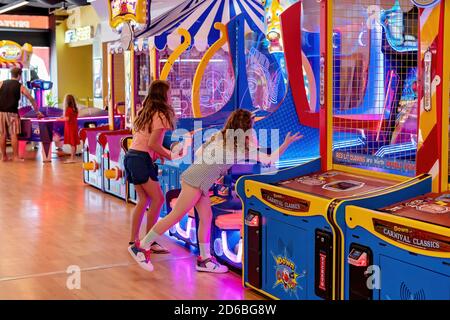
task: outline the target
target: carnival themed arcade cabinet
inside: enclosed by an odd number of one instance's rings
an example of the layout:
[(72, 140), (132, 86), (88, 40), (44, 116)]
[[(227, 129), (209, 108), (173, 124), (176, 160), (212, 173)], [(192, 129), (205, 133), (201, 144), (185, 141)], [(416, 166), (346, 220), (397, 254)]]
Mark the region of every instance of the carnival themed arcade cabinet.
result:
[[(256, 117), (256, 128), (266, 130), (282, 128), (283, 132), (292, 131), (299, 131), (308, 138), (308, 142), (299, 144), (284, 156), (278, 164), (283, 167), (305, 162), (318, 155), (318, 95), (317, 90), (320, 50), (319, 33), (315, 29), (309, 32), (300, 33), (300, 3), (290, 10), (289, 20), (297, 27), (291, 36), (298, 41), (293, 47), (286, 46), (287, 51), (295, 53), (287, 58), (280, 44), (281, 36), (280, 30), (275, 28), (275, 18), (271, 20), (267, 29), (280, 34), (276, 40), (273, 36), (269, 42), (261, 27), (246, 33), (246, 25), (261, 25), (262, 21), (249, 21), (245, 15), (239, 15), (230, 21), (221, 35), (227, 37), (233, 70), (229, 76), (235, 83), (228, 80), (226, 88), (220, 77), (207, 77), (202, 81), (200, 107), (195, 107), (195, 97), (192, 98), (193, 115), (206, 116), (199, 119), (213, 125), (204, 125), (204, 129), (221, 127), (229, 113), (236, 107), (251, 109)], [(241, 239), (242, 227), (242, 207), (234, 192), (234, 186), (237, 179), (245, 173), (259, 173), (259, 166), (234, 166), (226, 176), (215, 184), (211, 190), (211, 200), (213, 207), (212, 253), (219, 259), (233, 267), (240, 268), (242, 260), (242, 243)], [(194, 213), (190, 213), (171, 230), (171, 234), (189, 244), (196, 245)], [(213, 115), (206, 107), (208, 83), (213, 83), (219, 80), (214, 87), (226, 89), (222, 98), (226, 104)], [(211, 69), (207, 74), (217, 75), (216, 64), (223, 59), (219, 50), (210, 61)], [(259, 5), (258, 10), (262, 16), (264, 12), (271, 12), (275, 3), (267, 3), (267, 11)], [(177, 189), (167, 193), (169, 211), (170, 204), (177, 195)], [(171, 167), (177, 172), (184, 170), (174, 162)], [(187, 128), (186, 124), (190, 119), (186, 118), (180, 121), (181, 127)], [(288, 82), (288, 73), (291, 83), (296, 83), (295, 94)], [(288, 116), (293, 120), (287, 126), (284, 122)], [(214, 43), (205, 55), (206, 58), (215, 46)], [(303, 63), (299, 63), (297, 56), (302, 56)], [(299, 117), (297, 107), (302, 108)], [(232, 75), (238, 75), (235, 79)]]
[[(319, 121), (318, 113), (319, 101), (320, 39), (319, 27), (320, 7), (315, 1), (307, 1), (306, 9), (310, 18), (303, 20), (309, 23), (301, 23), (301, 2), (290, 6), (291, 1), (285, 1), (286, 7), (282, 7), (280, 3), (267, 1), (264, 8), (258, 7), (259, 12), (265, 13), (266, 29), (264, 34), (260, 28), (244, 33), (246, 23), (252, 25), (243, 14), (229, 21), (224, 35), (228, 37), (231, 60), (237, 77), (234, 83), (229, 82), (227, 88), (232, 90), (226, 105), (216, 113), (200, 119), (202, 120), (215, 118), (217, 120), (213, 126), (219, 128), (232, 108), (237, 106), (252, 110), (256, 117), (255, 129), (267, 132), (271, 129), (279, 129), (284, 133), (300, 131), (306, 137), (305, 141), (298, 143), (289, 150), (276, 165), (283, 168), (306, 162), (318, 155)], [(211, 190), (211, 201), (213, 205), (212, 247), (211, 251), (219, 260), (239, 269), (242, 263), (242, 206), (234, 191), (237, 179), (244, 174), (260, 172), (260, 166), (234, 166), (226, 176), (215, 184)], [(188, 244), (196, 244), (194, 216), (192, 212), (171, 230), (171, 234)], [(222, 78), (208, 76), (202, 82), (201, 91), (200, 109), (195, 107), (195, 96), (192, 100), (194, 115), (204, 115), (210, 112), (206, 107), (208, 83)], [(354, 147), (361, 144), (360, 132), (351, 134), (351, 141), (342, 141), (338, 149)], [(281, 32), (278, 13), (288, 7), (285, 17), (292, 28), (289, 32)], [(216, 64), (224, 58), (220, 55), (216, 54), (207, 67), (214, 66), (208, 75), (217, 75)], [(167, 193), (169, 210), (173, 198), (177, 196), (177, 189)], [(179, 172), (183, 169), (175, 164), (170, 169)], [(263, 147), (269, 149), (272, 142), (265, 140)], [(292, 40), (283, 45), (282, 35)], [(285, 123), (289, 116), (293, 121)], [(218, 81), (215, 87), (224, 81)]]
[[(123, 1), (111, 0), (109, 4), (110, 26), (120, 34), (120, 41), (108, 44), (108, 99), (109, 125), (105, 127), (86, 129), (80, 134), (84, 142), (83, 165), (83, 174), (85, 182), (106, 192), (124, 199), (128, 198), (128, 186), (123, 173), (123, 157), (125, 152), (121, 147), (121, 139), (131, 135), (131, 125), (134, 119), (136, 109), (135, 104), (139, 102), (134, 77), (140, 73), (135, 73), (134, 46), (133, 35), (143, 30), (149, 25), (150, 17), (149, 2), (144, 0), (130, 1)], [(118, 117), (120, 124), (115, 123)]]
[[(416, 99), (407, 101), (402, 107), (399, 119), (405, 119), (405, 113), (420, 108), (419, 121), (423, 142), (419, 143), (417, 155), (417, 169), (424, 171), (429, 170), (434, 176), (433, 192), (417, 197), (408, 194), (408, 199), (397, 198), (393, 204), (377, 204), (376, 209), (371, 206), (350, 206), (346, 208), (344, 219), (337, 220), (338, 229), (343, 233), (342, 260), (342, 288), (340, 292), (342, 298), (347, 299), (380, 300), (450, 300), (450, 197), (448, 181), (448, 122), (443, 120), (448, 119), (450, 83), (450, 63), (442, 57), (450, 48), (450, 3), (446, 1), (433, 1), (430, 5), (422, 7), (405, 6), (405, 2), (396, 3), (393, 8), (382, 13), (382, 17), (397, 16), (396, 30), (403, 30), (404, 34), (396, 33), (394, 37), (388, 39), (397, 51), (401, 50), (403, 54), (409, 51), (418, 49), (417, 53), (419, 76), (424, 83)], [(411, 30), (420, 30), (419, 34), (411, 34)], [(411, 77), (408, 71), (405, 80)], [(439, 135), (434, 135), (432, 131), (437, 131)], [(400, 135), (405, 135), (406, 129)]]
[[(237, 191), (243, 203), (244, 221), (244, 284), (270, 297), (281, 299), (345, 299), (344, 271), (347, 260), (361, 262), (359, 252), (346, 249), (348, 227), (354, 228), (353, 224), (346, 225), (346, 207), (357, 206), (369, 209), (388, 207), (399, 201), (426, 194), (440, 183), (435, 169), (442, 166), (435, 144), (439, 141), (439, 115), (442, 109), (442, 99), (436, 99), (443, 88), (430, 80), (442, 77), (442, 65), (439, 61), (439, 48), (431, 48), (440, 42), (443, 21), (438, 14), (445, 7), (419, 8), (407, 1), (383, 1), (379, 17), (370, 16), (370, 3), (355, 1), (343, 5), (333, 1), (323, 1), (320, 21), (327, 26), (327, 35), (322, 37), (321, 86), (321, 157), (306, 164), (274, 173), (242, 177), (237, 184)], [(363, 132), (366, 140), (362, 146), (348, 150), (335, 150), (333, 143), (337, 136), (345, 136), (356, 131)], [(424, 24), (420, 19), (423, 12), (431, 19)], [(418, 32), (421, 25), (428, 32)]]

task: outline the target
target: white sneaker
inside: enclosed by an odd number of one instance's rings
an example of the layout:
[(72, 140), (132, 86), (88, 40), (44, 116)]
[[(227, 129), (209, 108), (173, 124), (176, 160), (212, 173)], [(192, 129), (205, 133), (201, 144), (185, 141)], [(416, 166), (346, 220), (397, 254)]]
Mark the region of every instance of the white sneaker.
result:
[(228, 267), (217, 262), (216, 258), (214, 257), (210, 257), (206, 259), (202, 260), (202, 259), (203, 258), (199, 257), (197, 259), (196, 270), (200, 272), (220, 273), (224, 273), (228, 272)]
[(135, 261), (137, 262), (139, 266), (145, 270), (150, 272), (154, 270), (154, 268), (151, 262), (150, 261), (150, 251), (139, 248), (139, 246), (135, 244), (132, 245), (128, 247), (128, 251)]

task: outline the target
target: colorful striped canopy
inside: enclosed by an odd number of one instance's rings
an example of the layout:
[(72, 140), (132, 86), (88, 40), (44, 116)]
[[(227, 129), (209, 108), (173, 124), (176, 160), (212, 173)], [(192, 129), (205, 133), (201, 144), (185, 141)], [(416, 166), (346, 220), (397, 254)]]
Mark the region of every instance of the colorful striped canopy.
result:
[(10, 69), (14, 67), (23, 68), (23, 64), (20, 62), (0, 62), (0, 69)]
[(143, 40), (149, 38), (149, 45), (161, 50), (167, 46), (172, 50), (179, 46), (182, 40), (177, 31), (180, 27), (189, 31), (192, 37), (192, 45), (196, 47), (199, 51), (205, 51), (208, 47), (218, 40), (220, 36), (220, 32), (213, 27), (216, 22), (227, 24), (231, 19), (240, 14), (245, 16), (245, 32), (264, 32), (264, 9), (260, 0), (186, 0), (175, 8), (153, 20), (149, 28), (137, 36), (141, 45)]

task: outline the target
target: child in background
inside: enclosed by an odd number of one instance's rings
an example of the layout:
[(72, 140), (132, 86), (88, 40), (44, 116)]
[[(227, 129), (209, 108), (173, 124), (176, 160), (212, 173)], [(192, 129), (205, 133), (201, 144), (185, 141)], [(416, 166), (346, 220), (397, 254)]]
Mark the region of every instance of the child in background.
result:
[(75, 163), (75, 156), (77, 147), (80, 143), (80, 139), (78, 133), (78, 110), (76, 102), (74, 96), (70, 94), (67, 94), (64, 99), (64, 118), (65, 122), (64, 131), (64, 144), (71, 146), (71, 151), (70, 158), (64, 162), (67, 163)]
[[(210, 255), (210, 239), (212, 216), (212, 212), (209, 191), (215, 181), (229, 170), (233, 164), (247, 160), (255, 160), (265, 164), (274, 163), (278, 158), (291, 144), (301, 138), (298, 133), (294, 135), (288, 134), (283, 144), (271, 156), (260, 152), (253, 152), (258, 149), (255, 140), (249, 137), (245, 136), (245, 146), (238, 145), (236, 131), (248, 132), (253, 126), (253, 117), (251, 112), (238, 109), (231, 114), (225, 126), (219, 133), (215, 135), (196, 152), (197, 160), (182, 174), (182, 187), (181, 192), (173, 209), (170, 214), (158, 222), (142, 240), (129, 247), (129, 252), (142, 268), (150, 272), (154, 269), (149, 259), (151, 244), (172, 226), (179, 221), (188, 212), (195, 207), (199, 216), (198, 236), (200, 255), (197, 259), (196, 269), (203, 272), (224, 273), (228, 271), (227, 267), (220, 264)], [(209, 158), (209, 152), (215, 155), (219, 154), (219, 161)], [(239, 150), (240, 146), (245, 150)]]
[[(165, 159), (175, 159), (183, 156), (187, 151), (188, 144), (185, 144), (183, 150), (176, 154), (163, 147), (163, 139), (167, 130), (173, 130), (175, 125), (175, 113), (173, 108), (170, 104), (171, 99), (170, 94), (170, 86), (168, 82), (157, 80), (150, 85), (148, 96), (144, 99), (143, 106), (134, 123), (134, 132), (132, 144), (124, 159), (124, 163), (126, 175), (129, 182), (135, 185), (138, 196), (138, 201), (133, 213), (130, 241), (129, 245), (134, 245), (135, 241), (139, 239), (139, 232), (143, 216), (148, 206), (149, 208), (147, 219), (147, 233), (153, 227), (159, 217), (164, 198), (158, 179), (158, 168), (155, 162), (158, 158)], [(169, 251), (155, 241), (153, 241), (149, 244), (149, 248), (152, 252), (162, 254), (167, 253)]]

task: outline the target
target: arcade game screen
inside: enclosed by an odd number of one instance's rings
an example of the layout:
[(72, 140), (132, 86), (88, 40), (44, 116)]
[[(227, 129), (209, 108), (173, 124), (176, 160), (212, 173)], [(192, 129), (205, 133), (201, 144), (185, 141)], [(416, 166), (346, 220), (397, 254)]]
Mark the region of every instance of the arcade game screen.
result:
[(350, 1), (335, 1), (333, 18), (333, 129), (335, 136), (342, 137), (359, 131), (367, 138), (364, 145), (350, 151), (335, 151), (333, 155), (335, 163), (373, 170), (383, 171), (412, 177), (415, 173), (418, 138), (417, 121), (418, 117), (417, 94), (418, 9), (408, 0), (382, 0), (378, 6), (370, 6), (366, 1), (362, 1)]

